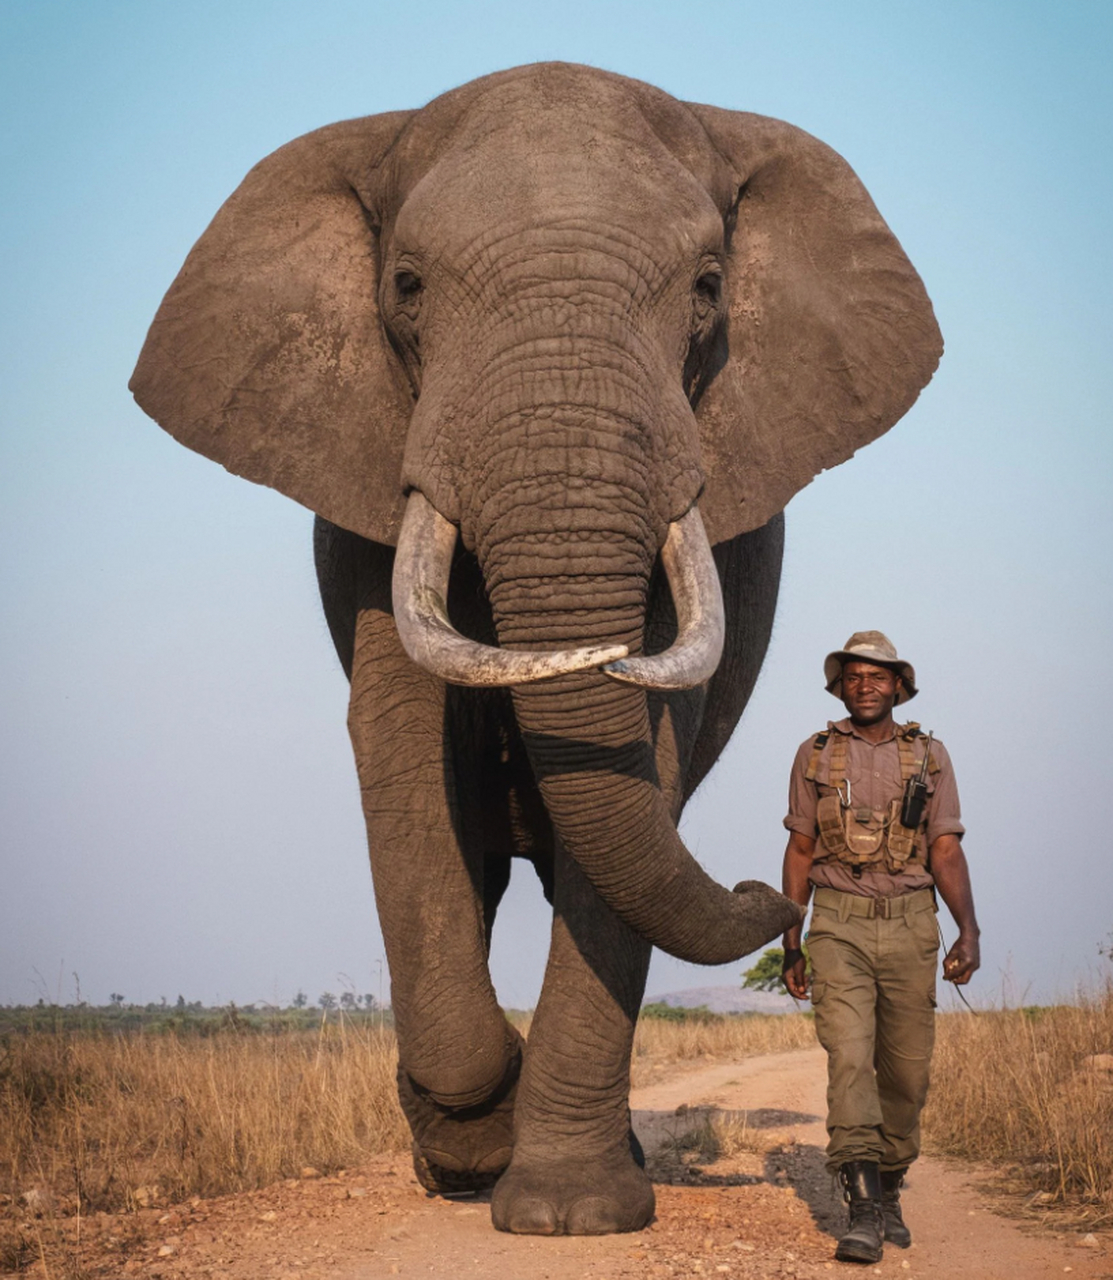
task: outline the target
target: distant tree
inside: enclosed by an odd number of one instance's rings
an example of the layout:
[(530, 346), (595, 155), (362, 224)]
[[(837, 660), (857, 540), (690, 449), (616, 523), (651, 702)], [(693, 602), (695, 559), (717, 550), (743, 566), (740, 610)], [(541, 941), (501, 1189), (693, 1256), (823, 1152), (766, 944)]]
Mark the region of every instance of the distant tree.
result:
[(340, 1008), (348, 1012), (354, 1011), (357, 1006), (357, 999), (355, 994), (350, 991), (344, 991), (340, 997)]
[(774, 991), (780, 987), (784, 955), (783, 948), (767, 948), (756, 963), (742, 973), (742, 988), (766, 991)]
[(308, 998), (305, 992), (299, 989), (292, 1001), (293, 1008), (301, 1009), (306, 1007), (308, 1003)]
[(110, 994), (110, 1001), (113, 1006), (118, 1007), (122, 1007), (125, 997), (123, 994), (115, 992)]
[(337, 1008), (337, 1000), (334, 994), (330, 992), (324, 992), (318, 998), (317, 1004), (324, 1010), (327, 1011)]
[(377, 1008), (377, 1000), (372, 994), (368, 993), (361, 997), (363, 1008), (369, 1013), (374, 1013)]
[(188, 1007), (183, 995), (179, 994), (175, 1006), (178, 1011), (184, 1013)]
[[(781, 978), (784, 959), (783, 947), (767, 948), (756, 963), (742, 974), (742, 988), (773, 992), (778, 992), (784, 990)], [(803, 950), (808, 972), (810, 973), (810, 960), (805, 946)]]

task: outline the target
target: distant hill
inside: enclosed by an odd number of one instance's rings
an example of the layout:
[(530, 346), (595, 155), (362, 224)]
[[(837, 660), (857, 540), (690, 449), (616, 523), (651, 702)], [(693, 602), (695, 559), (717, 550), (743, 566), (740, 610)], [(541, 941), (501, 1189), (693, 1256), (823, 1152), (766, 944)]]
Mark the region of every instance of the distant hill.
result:
[(809, 1008), (807, 1004), (799, 1005), (789, 995), (745, 989), (735, 986), (713, 986), (694, 988), (646, 997), (644, 1004), (661, 1003), (678, 1008), (695, 1008), (703, 1006), (716, 1013), (756, 1013), (779, 1014)]

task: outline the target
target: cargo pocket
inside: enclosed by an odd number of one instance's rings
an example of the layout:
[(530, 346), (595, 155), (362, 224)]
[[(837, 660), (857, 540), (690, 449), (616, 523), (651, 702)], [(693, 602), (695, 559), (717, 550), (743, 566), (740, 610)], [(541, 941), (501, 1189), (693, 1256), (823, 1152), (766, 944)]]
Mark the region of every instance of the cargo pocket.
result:
[(914, 936), (921, 953), (921, 959), (934, 967), (940, 946), (940, 937), (936, 914), (933, 910), (925, 910), (911, 913), (905, 917), (908, 925)]
[(832, 1014), (837, 1007), (826, 1002), (827, 994), (827, 983), (822, 981), (813, 981), (811, 992), (812, 1008), (816, 1037), (822, 1047), (829, 1053), (835, 1049), (834, 1029), (830, 1026)]

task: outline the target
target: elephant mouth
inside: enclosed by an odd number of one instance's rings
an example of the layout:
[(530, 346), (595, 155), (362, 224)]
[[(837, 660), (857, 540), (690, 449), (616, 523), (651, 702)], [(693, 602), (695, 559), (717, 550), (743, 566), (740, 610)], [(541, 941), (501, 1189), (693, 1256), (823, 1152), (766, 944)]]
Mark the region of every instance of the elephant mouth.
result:
[(448, 582), (458, 530), (416, 489), (408, 500), (397, 547), (393, 580), (393, 605), (397, 630), (407, 654), (416, 663), (449, 683), (477, 687), (508, 687), (587, 670), (597, 670), (614, 680), (644, 688), (667, 691), (691, 688), (706, 682), (718, 667), (725, 637), (725, 618), (720, 583), (698, 507), (670, 524), (660, 557), (675, 605), (678, 628), (675, 641), (664, 653), (631, 657), (627, 645), (590, 646), (552, 651), (507, 650), (467, 639), (452, 626), (447, 613)]

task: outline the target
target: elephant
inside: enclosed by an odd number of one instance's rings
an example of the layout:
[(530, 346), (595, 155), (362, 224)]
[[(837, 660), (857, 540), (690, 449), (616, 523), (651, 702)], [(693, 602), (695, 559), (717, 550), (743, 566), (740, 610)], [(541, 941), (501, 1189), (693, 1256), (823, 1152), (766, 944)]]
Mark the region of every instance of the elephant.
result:
[[(291, 141), (253, 168), (203, 233), (157, 311), (130, 386), (141, 408), (180, 441), (244, 478), (273, 487), (315, 512), (314, 549), (326, 621), (350, 685), (348, 724), (356, 760), (398, 1038), (398, 1084), (420, 1182), (433, 1193), (490, 1191), (493, 1226), (518, 1233), (587, 1234), (641, 1229), (654, 1215), (654, 1193), (630, 1125), (628, 1064), (652, 945), (691, 962), (721, 965), (756, 950), (799, 919), (796, 906), (754, 879), (728, 890), (707, 876), (676, 831), (683, 807), (724, 748), (748, 701), (770, 639), (783, 553), (783, 509), (796, 490), (890, 428), (912, 405), (941, 358), (940, 334), (923, 284), (847, 162), (807, 133), (773, 118), (686, 102), (630, 78), (583, 66), (546, 62), (490, 74), (423, 106), (340, 122)], [(491, 931), (514, 856), (532, 861), (553, 909), (551, 952), (527, 1044), (501, 1011), (487, 966)]]

